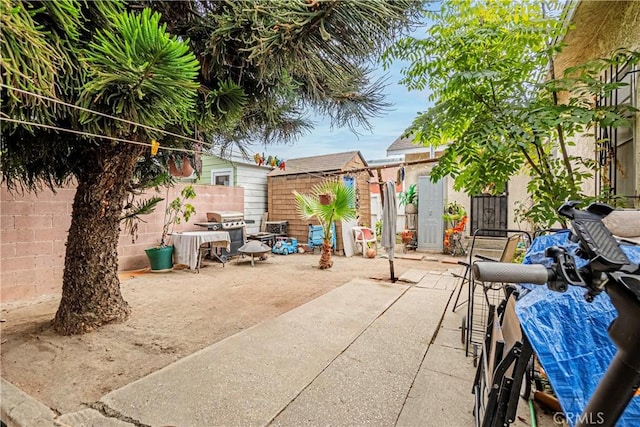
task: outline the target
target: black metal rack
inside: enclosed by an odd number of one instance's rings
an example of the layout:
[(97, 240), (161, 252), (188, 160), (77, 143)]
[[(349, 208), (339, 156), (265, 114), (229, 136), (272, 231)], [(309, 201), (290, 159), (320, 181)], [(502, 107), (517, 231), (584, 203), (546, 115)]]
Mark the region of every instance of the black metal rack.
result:
[[(474, 366), (477, 364), (480, 350), (484, 341), (487, 326), (489, 323), (491, 306), (497, 307), (504, 298), (503, 283), (485, 283), (474, 280), (472, 276), (471, 267), (476, 260), (489, 261), (511, 262), (515, 253), (514, 238), (525, 239), (528, 246), (531, 242), (531, 237), (529, 233), (521, 230), (505, 229), (479, 229), (474, 232), (471, 246), (469, 250), (469, 261), (458, 261), (459, 264), (465, 266), (465, 271), (463, 275), (458, 277), (462, 279), (454, 305), (454, 311), (466, 302), (458, 303), (464, 285), (468, 284), (467, 313), (462, 322), (462, 341), (465, 345), (465, 353), (468, 357), (471, 352), (474, 359)], [(499, 232), (505, 235), (512, 234), (505, 242), (505, 246), (499, 259), (492, 259), (475, 253), (476, 238), (487, 232)]]

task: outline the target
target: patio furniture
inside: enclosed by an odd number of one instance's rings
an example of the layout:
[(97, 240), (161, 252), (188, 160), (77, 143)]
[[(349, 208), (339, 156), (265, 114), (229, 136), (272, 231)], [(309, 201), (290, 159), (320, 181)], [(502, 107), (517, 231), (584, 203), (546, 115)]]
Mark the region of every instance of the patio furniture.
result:
[(272, 233), (264, 232), (259, 232), (259, 233), (248, 235), (247, 238), (249, 240), (256, 240), (261, 242), (271, 247), (275, 246), (276, 240), (276, 234)]
[[(324, 238), (324, 232), (322, 226), (309, 224), (308, 237), (308, 244), (309, 248), (313, 251), (317, 247), (322, 247), (323, 242)], [(331, 249), (334, 250), (336, 249), (336, 235), (335, 222), (331, 226), (331, 240), (330, 238), (331, 245)]]
[(373, 228), (357, 226), (352, 228), (356, 249), (360, 244), (363, 258), (367, 257), (366, 256), (367, 249), (370, 243), (374, 245), (377, 253), (377, 238), (375, 229), (371, 229)]
[[(454, 274), (454, 277), (462, 279), (457, 294), (452, 311), (454, 312), (460, 307), (468, 301), (458, 302), (464, 286), (472, 281), (471, 272), (471, 266), (476, 260), (488, 261), (511, 262), (515, 254), (518, 242), (522, 237), (526, 236), (528, 244), (532, 241), (528, 233), (518, 230), (498, 229), (479, 229), (474, 232), (471, 245), (468, 253), (469, 257), (464, 260), (457, 261), (458, 264), (465, 267), (464, 274)], [(504, 244), (500, 258), (491, 258), (477, 253), (487, 248), (481, 247), (481, 239), (483, 231), (492, 231), (509, 232), (514, 233), (510, 238), (504, 239)], [(498, 239), (491, 239), (492, 242)]]
[(279, 236), (286, 236), (288, 228), (288, 221), (265, 221), (265, 232), (272, 233)]
[(201, 261), (201, 246), (205, 244), (209, 247), (216, 247), (225, 248), (229, 251), (231, 241), (229, 233), (225, 231), (187, 231), (187, 232), (172, 233), (172, 239), (174, 247), (174, 259), (176, 263), (188, 265), (190, 269), (195, 272), (199, 272)]
[(256, 255), (260, 256), (271, 251), (272, 248), (261, 242), (257, 240), (250, 240), (237, 250), (241, 255), (251, 255), (251, 266), (255, 267), (254, 258)]
[[(474, 262), (478, 260), (487, 261), (512, 262), (516, 253), (518, 243), (524, 238), (529, 245), (531, 241), (530, 234), (522, 230), (500, 229), (478, 229), (474, 234), (468, 260), (457, 262), (466, 268), (463, 275), (454, 274), (453, 276), (461, 279), (456, 298), (453, 307), (454, 312), (463, 305), (467, 303), (467, 314), (462, 318), (461, 333), (461, 339), (465, 347), (465, 355), (473, 354), (474, 367), (478, 362), (479, 353), (481, 349), (489, 322), (489, 312), (491, 306), (497, 307), (504, 298), (503, 283), (481, 282), (473, 279), (471, 269)], [(496, 259), (477, 254), (479, 249), (476, 245), (479, 234), (484, 231), (511, 233), (504, 243), (500, 257)], [(465, 284), (468, 288), (467, 301), (458, 302)]]

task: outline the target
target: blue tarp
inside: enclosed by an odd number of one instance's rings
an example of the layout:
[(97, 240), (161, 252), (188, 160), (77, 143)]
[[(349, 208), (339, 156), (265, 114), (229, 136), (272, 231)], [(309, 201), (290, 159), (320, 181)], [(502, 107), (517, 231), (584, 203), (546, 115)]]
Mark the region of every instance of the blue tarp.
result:
[[(524, 331), (531, 343), (565, 413), (566, 418), (571, 426), (575, 424), (616, 352), (616, 348), (607, 333), (607, 328), (618, 314), (605, 293), (598, 295), (591, 304), (584, 299), (585, 289), (572, 286), (564, 293), (551, 291), (545, 286), (523, 285), (524, 289), (516, 305), (516, 311)], [(573, 254), (578, 245), (570, 242), (568, 231), (536, 238), (527, 252), (523, 263), (551, 265), (552, 260), (544, 256), (544, 249), (553, 245), (565, 247)], [(631, 427), (640, 426), (640, 396), (635, 396), (616, 426)], [(640, 264), (640, 247), (621, 245), (623, 250), (632, 262)], [(585, 261), (576, 257), (577, 266), (584, 265)], [(593, 419), (597, 420), (598, 414), (592, 414)]]

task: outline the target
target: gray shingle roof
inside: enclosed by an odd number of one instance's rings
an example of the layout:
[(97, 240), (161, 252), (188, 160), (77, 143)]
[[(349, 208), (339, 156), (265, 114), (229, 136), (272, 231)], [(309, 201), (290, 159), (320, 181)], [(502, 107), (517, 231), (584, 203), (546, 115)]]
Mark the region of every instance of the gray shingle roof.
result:
[(407, 150), (412, 150), (424, 148), (422, 145), (413, 143), (413, 136), (404, 137), (400, 136), (387, 148), (387, 153), (392, 154), (395, 152), (401, 152)]
[(267, 176), (276, 176), (297, 174), (318, 172), (341, 171), (345, 169), (347, 165), (355, 156), (359, 156), (362, 160), (364, 166), (368, 166), (365, 160), (359, 151), (348, 152), (308, 157), (303, 158), (289, 159), (285, 161), (285, 170), (281, 170), (277, 168), (271, 171)]

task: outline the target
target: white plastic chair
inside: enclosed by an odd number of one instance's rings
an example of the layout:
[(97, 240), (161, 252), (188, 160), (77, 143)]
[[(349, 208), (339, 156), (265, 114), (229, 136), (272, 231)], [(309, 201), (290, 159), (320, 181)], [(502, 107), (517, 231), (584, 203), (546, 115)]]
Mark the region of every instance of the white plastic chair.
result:
[(372, 243), (377, 251), (377, 238), (376, 234), (375, 229), (364, 227), (357, 226), (352, 228), (356, 250), (359, 243), (362, 249), (362, 256), (366, 258), (366, 249), (369, 243)]

